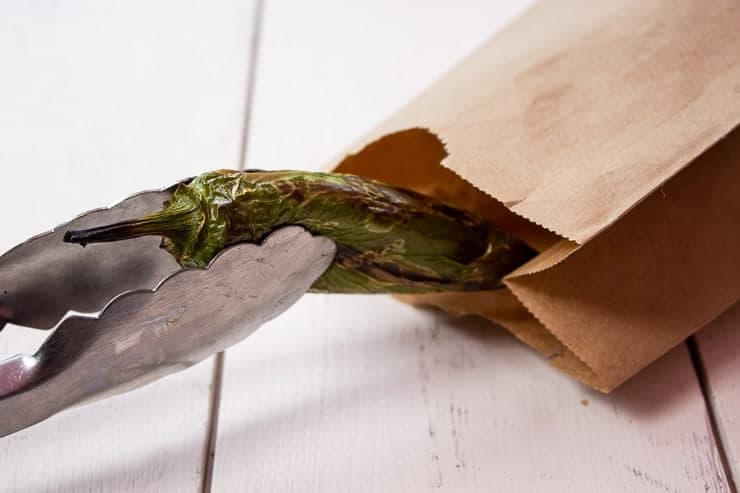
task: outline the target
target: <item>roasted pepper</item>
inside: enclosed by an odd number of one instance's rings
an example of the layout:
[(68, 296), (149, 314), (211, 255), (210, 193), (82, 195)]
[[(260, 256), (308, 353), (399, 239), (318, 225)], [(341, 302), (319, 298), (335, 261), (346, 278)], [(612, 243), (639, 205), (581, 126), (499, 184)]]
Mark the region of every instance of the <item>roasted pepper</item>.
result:
[(146, 217), (80, 231), (68, 231), (64, 241), (82, 244), (122, 240), (147, 235), (163, 237), (162, 246), (184, 267), (204, 267), (224, 248), (240, 242), (258, 243), (277, 228), (288, 225), (300, 225), (314, 234), (328, 237), (337, 244), (337, 252), (333, 264), (312, 286), (313, 292), (352, 293), (415, 293), (494, 289), (500, 287), (502, 277), (532, 257), (535, 252), (522, 242), (508, 235), (477, 215), (451, 207), (430, 197), (358, 176), (345, 174), (293, 171), (240, 171), (221, 170), (204, 173), (186, 184), (179, 185), (162, 210)]

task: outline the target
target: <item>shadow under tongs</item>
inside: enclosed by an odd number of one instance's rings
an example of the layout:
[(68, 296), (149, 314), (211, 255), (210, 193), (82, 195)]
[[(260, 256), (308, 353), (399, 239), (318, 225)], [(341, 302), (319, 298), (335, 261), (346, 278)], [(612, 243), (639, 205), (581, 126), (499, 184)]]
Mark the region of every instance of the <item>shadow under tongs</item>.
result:
[[(80, 470), (50, 463), (35, 465), (14, 475), (0, 477), (0, 489), (32, 493), (52, 491), (90, 491), (99, 489), (103, 484), (106, 491), (131, 491), (165, 485), (172, 491), (193, 491), (194, 482), (203, 477), (204, 445), (208, 431), (202, 414), (195, 419), (193, 413), (206, 409), (205, 394), (202, 402), (192, 402), (193, 392), (182, 388), (195, 378), (191, 375), (203, 369), (190, 369), (191, 376), (157, 384), (152, 388), (113, 398), (118, 401), (99, 402), (71, 410), (70, 414), (62, 415), (16, 434), (0, 439), (0, 456), (22, 457), (35, 462), (48, 461), (65, 450), (73, 450), (77, 460), (92, 466), (86, 474), (80, 474)], [(105, 454), (111, 446), (117, 450), (106, 460), (100, 460), (100, 454)], [(165, 424), (156, 416), (171, 413)], [(132, 431), (143, 427), (155, 435)], [(42, 469), (44, 474), (29, 474)], [(153, 424), (159, 422), (160, 428)]]

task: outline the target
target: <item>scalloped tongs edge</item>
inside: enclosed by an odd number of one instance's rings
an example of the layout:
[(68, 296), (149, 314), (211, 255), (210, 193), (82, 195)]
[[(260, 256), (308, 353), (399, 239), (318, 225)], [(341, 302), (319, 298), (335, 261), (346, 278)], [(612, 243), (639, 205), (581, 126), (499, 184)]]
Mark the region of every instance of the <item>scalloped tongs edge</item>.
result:
[[(171, 188), (137, 194), (108, 209), (97, 209), (22, 244), (0, 257), (0, 288), (14, 294), (0, 299), (0, 314), (11, 312), (10, 322), (28, 321), (31, 327), (47, 328), (69, 310), (100, 312), (97, 316), (73, 315), (65, 317), (34, 355), (19, 355), (0, 362), (0, 437), (32, 425), (74, 405), (125, 392), (192, 365), (241, 340), (295, 302), (332, 263), (336, 250), (333, 240), (314, 236), (299, 226), (289, 226), (273, 232), (261, 245), (239, 244), (224, 250), (204, 269), (182, 269), (158, 245), (156, 237), (85, 248), (60, 242), (66, 227), (137, 214), (159, 206)], [(51, 307), (41, 314), (34, 317), (33, 304)], [(22, 300), (20, 311), (7, 299)], [(67, 292), (77, 286), (79, 293)]]

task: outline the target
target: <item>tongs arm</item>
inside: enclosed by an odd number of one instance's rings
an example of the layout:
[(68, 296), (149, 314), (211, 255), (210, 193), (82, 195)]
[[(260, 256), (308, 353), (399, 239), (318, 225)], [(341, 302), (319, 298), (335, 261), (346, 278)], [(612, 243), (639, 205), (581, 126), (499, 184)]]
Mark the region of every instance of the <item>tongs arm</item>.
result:
[(131, 291), (119, 295), (104, 308), (98, 317), (76, 315), (66, 318), (33, 356), (21, 355), (0, 364), (0, 436), (4, 436), (38, 422), (70, 406), (129, 390), (189, 366), (243, 339), (262, 324), (282, 312), (297, 300), (330, 265), (335, 255), (336, 245), (328, 238), (316, 237), (299, 227), (286, 227), (271, 234), (262, 245), (240, 244), (227, 249), (214, 259), (209, 268), (179, 270), (168, 276), (156, 288)]
[(156, 237), (141, 238), (104, 246), (94, 245), (84, 248), (63, 242), (62, 238), (68, 229), (83, 228), (110, 221), (117, 221), (156, 211), (172, 193), (174, 186), (163, 190), (143, 192), (128, 198), (109, 208), (92, 210), (46, 233), (33, 237), (0, 256), (0, 327), (6, 322), (32, 328), (52, 329), (69, 310), (86, 313), (97, 313), (114, 297), (128, 290), (153, 288), (166, 276), (178, 270), (179, 266), (168, 253), (158, 248), (159, 241)]

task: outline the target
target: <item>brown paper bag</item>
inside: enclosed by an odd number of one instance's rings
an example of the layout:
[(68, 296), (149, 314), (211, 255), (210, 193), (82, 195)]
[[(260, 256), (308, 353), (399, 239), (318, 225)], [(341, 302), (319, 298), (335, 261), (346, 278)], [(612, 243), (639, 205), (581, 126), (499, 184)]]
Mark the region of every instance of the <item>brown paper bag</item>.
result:
[(740, 300), (740, 129), (733, 131), (740, 119), (740, 1), (671, 0), (594, 2), (587, 0), (552, 0), (534, 7), (364, 140), (371, 143), (336, 166), (339, 171), (362, 174), (436, 196), (454, 205), (477, 211), (537, 248), (542, 254), (506, 278), (506, 289), (491, 292), (444, 294), (409, 298), (412, 302), (432, 304), (454, 312), (481, 314), (503, 325), (551, 359), (553, 364), (597, 389), (608, 392)]

